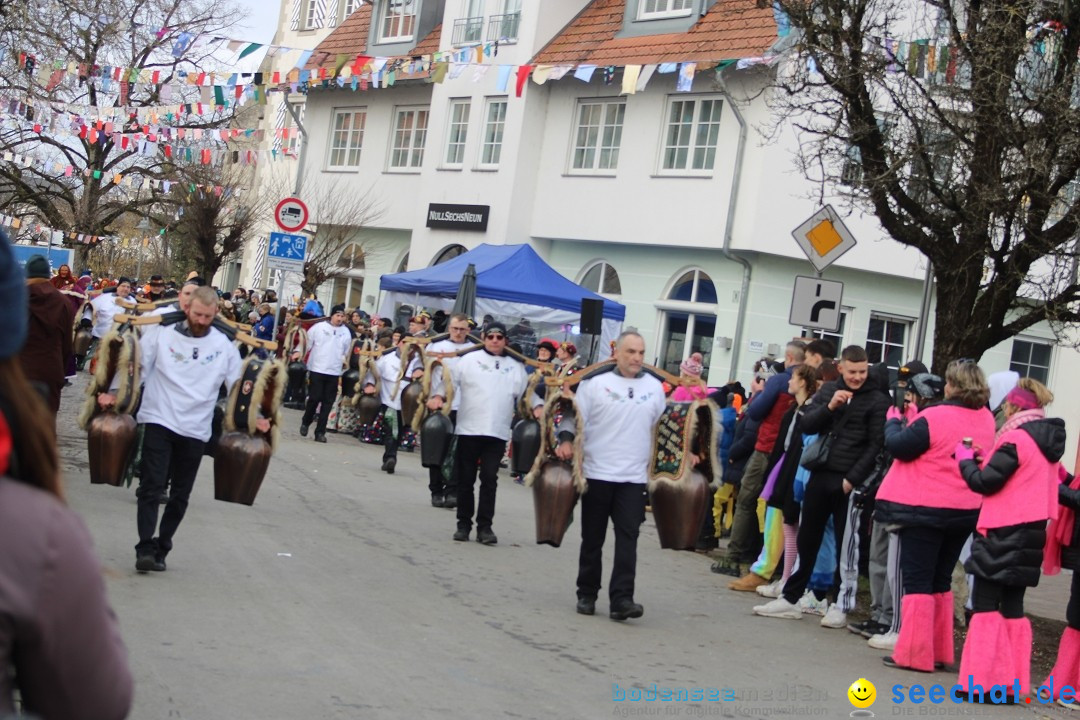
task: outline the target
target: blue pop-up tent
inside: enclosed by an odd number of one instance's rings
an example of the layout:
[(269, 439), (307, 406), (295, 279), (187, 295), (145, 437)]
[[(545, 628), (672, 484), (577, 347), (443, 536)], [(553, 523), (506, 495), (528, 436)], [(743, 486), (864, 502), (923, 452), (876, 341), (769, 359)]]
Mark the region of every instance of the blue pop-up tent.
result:
[(554, 270), (528, 245), (500, 245), (482, 244), (474, 249), (444, 263), (425, 269), (382, 276), (380, 286), (384, 296), (380, 309), (380, 314), (391, 315), (399, 303), (417, 303), (426, 307), (450, 310), (464, 273), (471, 263), (476, 269), (476, 314), (487, 314), (510, 321), (522, 318), (549, 325), (576, 324), (580, 318), (581, 302), (585, 298), (603, 301), (603, 329), (602, 338), (605, 342), (617, 336), (625, 316), (625, 306), (583, 288)]

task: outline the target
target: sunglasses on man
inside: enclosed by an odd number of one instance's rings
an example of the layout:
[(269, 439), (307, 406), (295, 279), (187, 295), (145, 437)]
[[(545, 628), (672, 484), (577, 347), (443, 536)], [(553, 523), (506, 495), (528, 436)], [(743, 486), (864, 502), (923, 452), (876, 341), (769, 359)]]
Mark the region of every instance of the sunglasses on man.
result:
[(505, 339), (505, 335), (498, 333), (490, 333), (486, 335), (486, 339), (493, 340), (500, 340)]

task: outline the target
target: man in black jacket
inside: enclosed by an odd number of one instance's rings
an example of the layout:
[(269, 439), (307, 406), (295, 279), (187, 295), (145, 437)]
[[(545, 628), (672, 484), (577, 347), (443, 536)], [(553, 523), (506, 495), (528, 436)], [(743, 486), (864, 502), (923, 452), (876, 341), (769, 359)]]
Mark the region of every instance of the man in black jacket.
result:
[(844, 348), (840, 364), (841, 378), (834, 382), (826, 383), (813, 399), (802, 420), (801, 430), (806, 434), (832, 435), (831, 447), (824, 467), (813, 471), (807, 484), (797, 540), (799, 560), (798, 568), (785, 584), (782, 597), (754, 608), (754, 613), (768, 617), (799, 619), (802, 614), (796, 604), (803, 595), (813, 571), (829, 517), (833, 517), (837, 546), (841, 547), (848, 507), (848, 494), (867, 479), (874, 469), (876, 457), (884, 442), (883, 430), (889, 402), (876, 383), (869, 381), (869, 364), (865, 349), (855, 345)]

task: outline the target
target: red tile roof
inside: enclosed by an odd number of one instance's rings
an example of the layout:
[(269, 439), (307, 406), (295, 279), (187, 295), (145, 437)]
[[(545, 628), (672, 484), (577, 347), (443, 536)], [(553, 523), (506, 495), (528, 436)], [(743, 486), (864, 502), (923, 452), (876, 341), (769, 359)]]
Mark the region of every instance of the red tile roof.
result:
[(408, 53), (410, 56), (419, 55), (432, 54), (439, 51), (442, 29), (442, 24), (435, 27), (419, 44)]
[[(336, 29), (315, 48), (312, 57), (317, 59), (322, 52), (330, 55), (329, 66), (333, 66), (335, 57), (339, 54), (356, 55), (362, 53), (367, 46), (372, 18), (372, 3), (365, 3), (357, 9)], [(308, 68), (315, 66), (309, 63)]]
[[(357, 55), (378, 53), (366, 53), (372, 19), (372, 3), (365, 3), (350, 16), (315, 48), (310, 59), (306, 65), (306, 69), (316, 69), (321, 67), (333, 70), (337, 64), (338, 55), (348, 55), (347, 64), (351, 65)], [(408, 52), (406, 56), (431, 54), (439, 50), (442, 28), (441, 24), (433, 29), (417, 46)]]
[(777, 40), (777, 30), (770, 5), (753, 0), (719, 0), (689, 31), (682, 33), (616, 38), (622, 27), (626, 0), (595, 0), (583, 11), (533, 59), (532, 63), (549, 65), (570, 64), (619, 65), (686, 61), (709, 62), (759, 56)]

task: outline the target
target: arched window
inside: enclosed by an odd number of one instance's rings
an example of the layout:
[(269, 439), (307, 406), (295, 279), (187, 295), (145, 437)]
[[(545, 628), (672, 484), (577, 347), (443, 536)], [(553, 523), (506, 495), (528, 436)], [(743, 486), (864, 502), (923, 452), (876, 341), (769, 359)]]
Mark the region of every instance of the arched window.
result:
[(677, 280), (669, 294), (668, 299), (691, 302), (716, 303), (717, 299), (715, 287), (711, 279), (703, 270), (692, 270), (685, 273)]
[(580, 282), (581, 286), (599, 294), (614, 295), (622, 295), (621, 282), (617, 271), (607, 263), (602, 261), (594, 264), (586, 270)]
[(702, 353), (705, 372), (702, 379), (707, 379), (716, 329), (717, 297), (716, 288), (710, 276), (700, 268), (684, 271), (674, 282), (665, 300), (656, 304), (662, 311), (660, 342), (660, 367), (674, 374), (679, 374), (679, 365), (694, 352)]
[(344, 248), (337, 261), (337, 277), (333, 280), (332, 305), (344, 304), (349, 309), (362, 305), (366, 257), (366, 250), (358, 243), (350, 243)]
[(468, 251), (466, 247), (459, 244), (455, 244), (447, 247), (437, 254), (431, 266), (435, 266), (444, 263), (457, 257), (467, 252)]

